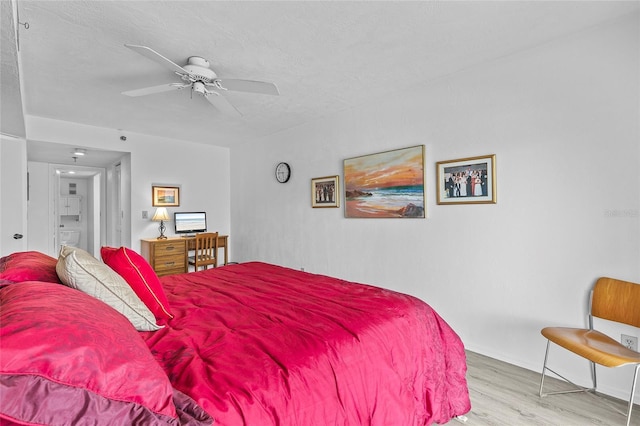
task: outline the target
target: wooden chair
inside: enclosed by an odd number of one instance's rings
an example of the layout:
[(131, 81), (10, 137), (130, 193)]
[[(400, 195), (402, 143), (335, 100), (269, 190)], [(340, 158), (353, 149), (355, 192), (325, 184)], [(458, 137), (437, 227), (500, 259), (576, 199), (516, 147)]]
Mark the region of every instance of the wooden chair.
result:
[(218, 232), (214, 233), (202, 233), (196, 234), (195, 241), (195, 249), (194, 256), (190, 256), (188, 259), (188, 265), (194, 265), (196, 271), (198, 271), (200, 267), (204, 267), (206, 270), (211, 264), (215, 268), (217, 265), (218, 239)]
[[(637, 378), (640, 367), (640, 353), (629, 349), (617, 341), (593, 328), (593, 317), (625, 324), (640, 328), (640, 285), (610, 278), (600, 278), (596, 283), (590, 297), (589, 329), (558, 327), (548, 327), (541, 330), (542, 335), (548, 339), (539, 391), (540, 397), (555, 394), (577, 392), (591, 392), (595, 393), (597, 385), (596, 376), (596, 364), (608, 367), (618, 367), (631, 364), (635, 366), (628, 408), (626, 426), (630, 424)], [(590, 361), (593, 384), (593, 388), (585, 388), (574, 384), (547, 366), (550, 341)], [(543, 393), (543, 386), (546, 370), (579, 388), (566, 391)]]

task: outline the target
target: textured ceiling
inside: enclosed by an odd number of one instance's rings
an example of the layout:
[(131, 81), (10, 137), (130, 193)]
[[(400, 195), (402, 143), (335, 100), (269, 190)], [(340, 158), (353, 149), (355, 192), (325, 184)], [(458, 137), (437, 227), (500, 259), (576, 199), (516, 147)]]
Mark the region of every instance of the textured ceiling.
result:
[[(139, 133), (175, 138), (231, 147), (235, 144), (286, 129), (373, 101), (384, 102), (385, 97), (451, 73), (553, 40), (639, 9), (637, 1), (549, 1), (395, 2), (289, 1), (284, 2), (162, 1), (20, 1), (16, 3), (20, 19), (30, 27), (18, 25), (20, 45), (19, 56), (25, 114)], [(124, 43), (148, 46), (182, 66), (190, 55), (206, 57), (220, 77), (273, 81), (282, 93), (279, 97), (233, 92), (224, 95), (243, 114), (240, 118), (230, 118), (209, 105), (206, 100), (185, 90), (133, 98), (121, 95), (123, 91), (178, 81), (178, 77), (156, 63), (124, 47)], [(2, 77), (2, 96), (20, 89)], [(8, 25), (3, 26), (3, 74), (10, 64), (5, 64), (5, 34)], [(3, 24), (7, 0), (3, 0)]]

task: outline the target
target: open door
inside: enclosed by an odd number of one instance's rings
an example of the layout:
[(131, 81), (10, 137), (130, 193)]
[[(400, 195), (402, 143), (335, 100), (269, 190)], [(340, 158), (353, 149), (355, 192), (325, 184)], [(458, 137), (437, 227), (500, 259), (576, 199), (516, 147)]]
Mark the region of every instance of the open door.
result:
[(25, 251), (27, 247), (27, 188), (26, 140), (0, 135), (0, 256), (4, 256), (13, 252)]

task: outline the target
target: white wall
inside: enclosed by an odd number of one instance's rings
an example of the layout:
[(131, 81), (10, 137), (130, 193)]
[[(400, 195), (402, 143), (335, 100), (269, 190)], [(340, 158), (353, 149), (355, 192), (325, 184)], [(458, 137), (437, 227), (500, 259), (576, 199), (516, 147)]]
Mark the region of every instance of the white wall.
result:
[[(158, 223), (150, 221), (154, 211), (151, 200), (151, 183), (171, 183), (181, 185), (181, 207), (169, 208), (170, 215), (176, 210), (185, 211), (208, 211), (208, 227), (223, 234), (228, 234), (230, 230), (230, 168), (229, 149), (173, 139), (153, 137), (146, 135), (127, 133), (127, 141), (120, 141), (121, 131), (81, 125), (74, 123), (29, 116), (26, 119), (28, 139), (100, 149), (107, 149), (131, 153), (131, 192), (130, 199), (123, 200), (123, 206), (130, 205), (131, 217), (131, 249), (140, 250), (140, 239), (159, 236)], [(173, 235), (173, 221), (167, 224), (167, 235)], [(142, 211), (148, 211), (150, 219), (142, 219)]]
[[(237, 261), (260, 260), (407, 292), (427, 301), (459, 332), (468, 349), (540, 371), (546, 342), (538, 330), (547, 325), (585, 325), (587, 293), (597, 277), (604, 275), (640, 282), (640, 220), (639, 68), (638, 14), (632, 17), (470, 69), (353, 110), (339, 112), (323, 120), (245, 144), (232, 152), (232, 233)], [(426, 145), (427, 219), (344, 219), (343, 209), (311, 209), (310, 178), (338, 174), (342, 177), (342, 159), (419, 144)], [(497, 205), (435, 205), (435, 161), (496, 153), (498, 201)], [(628, 397), (630, 371), (608, 371), (602, 373), (599, 384), (606, 393)], [(588, 384), (588, 366), (555, 352), (551, 354), (577, 382)], [(280, 160), (288, 162), (294, 169), (289, 183), (277, 184), (273, 169)]]
[(52, 241), (55, 229), (53, 229), (53, 219), (51, 215), (53, 208), (49, 182), (50, 176), (50, 170), (48, 164), (36, 162), (28, 162), (27, 166), (27, 170), (29, 174), (29, 198), (27, 208), (28, 223), (27, 228), (28, 246), (29, 250), (36, 250), (50, 254), (54, 253)]

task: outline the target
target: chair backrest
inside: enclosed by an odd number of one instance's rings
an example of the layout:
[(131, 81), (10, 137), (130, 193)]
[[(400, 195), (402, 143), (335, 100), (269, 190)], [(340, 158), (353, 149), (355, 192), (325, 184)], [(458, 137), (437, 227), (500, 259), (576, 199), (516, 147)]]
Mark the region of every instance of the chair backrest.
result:
[(207, 233), (200, 233), (196, 234), (195, 241), (195, 245), (196, 257), (214, 258), (217, 256), (218, 246), (218, 233), (213, 233), (209, 232)]
[(593, 290), (591, 305), (591, 315), (600, 318), (630, 325), (640, 328), (640, 284), (633, 283), (610, 278), (603, 277), (598, 279)]

